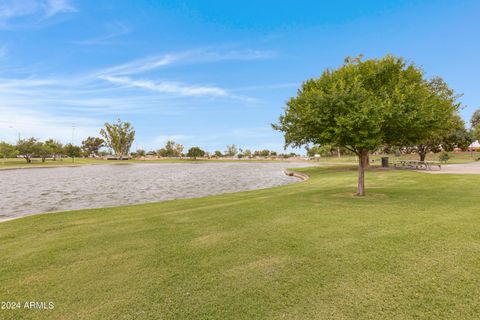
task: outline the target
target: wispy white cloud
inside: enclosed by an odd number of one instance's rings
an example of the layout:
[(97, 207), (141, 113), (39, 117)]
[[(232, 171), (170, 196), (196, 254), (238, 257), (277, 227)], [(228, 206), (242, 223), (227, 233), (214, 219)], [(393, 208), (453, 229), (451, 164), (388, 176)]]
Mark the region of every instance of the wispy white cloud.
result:
[(66, 0), (49, 0), (43, 5), (45, 14), (46, 17), (51, 17), (61, 13), (74, 12), (78, 11), (77, 10), (76, 8), (70, 1)]
[(0, 27), (5, 28), (15, 26), (24, 26), (37, 23), (63, 13), (73, 12), (77, 11), (76, 7), (68, 0), (4, 0), (0, 2)]
[(75, 41), (72, 43), (83, 45), (101, 45), (112, 44), (113, 39), (130, 33), (130, 28), (124, 24), (119, 22), (114, 22), (106, 25), (107, 30), (106, 34), (88, 39)]
[(167, 81), (157, 81), (149, 79), (135, 79), (131, 76), (153, 71), (160, 68), (173, 65), (188, 64), (210, 63), (231, 60), (247, 60), (266, 59), (274, 57), (276, 53), (272, 51), (245, 50), (216, 51), (204, 49), (199, 49), (175, 53), (171, 53), (160, 56), (141, 59), (101, 70), (93, 74), (92, 76), (109, 82), (118, 85), (129, 87), (146, 89), (167, 94), (175, 94), (183, 96), (197, 96), (224, 97), (242, 100), (248, 102), (257, 102), (257, 99), (249, 97), (233, 94), (228, 90), (222, 87), (207, 85), (192, 85), (179, 82)]
[[(0, 140), (4, 139), (12, 141), (15, 132), (21, 132), (22, 136), (35, 136), (43, 139), (50, 137), (61, 139), (71, 136), (72, 123), (76, 124), (76, 131), (79, 137), (98, 133), (98, 129), (106, 119), (129, 114), (179, 114), (193, 107), (190, 98), (216, 98), (238, 100), (237, 102), (257, 102), (253, 98), (242, 96), (233, 90), (214, 85), (194, 85), (181, 82), (144, 78), (152, 74), (144, 74), (141, 79), (136, 79), (131, 75), (174, 64), (231, 59), (252, 59), (266, 57), (262, 52), (246, 51), (244, 57), (238, 52), (208, 53), (201, 57), (192, 57), (190, 50), (188, 54), (183, 53), (164, 55), (161, 59), (135, 62), (113, 68), (100, 74), (92, 72), (80, 75), (37, 77), (32, 75), (41, 73), (37, 71), (33, 72), (24, 71), (14, 73), (18, 77), (0, 78)], [(160, 136), (155, 142), (163, 142), (162, 139), (173, 139), (187, 144), (192, 136), (182, 135)], [(195, 99), (194, 107), (200, 107), (209, 100)], [(258, 136), (258, 132), (238, 132), (234, 135), (247, 135)], [(32, 76), (22, 77), (24, 73)], [(186, 98), (178, 100), (178, 96)]]
[(221, 88), (213, 86), (191, 86), (176, 82), (168, 82), (164, 81), (160, 82), (155, 82), (147, 80), (134, 80), (128, 77), (106, 76), (101, 76), (100, 78), (115, 84), (122, 85), (128, 87), (134, 87), (157, 91), (163, 93), (172, 94), (176, 94), (184, 96), (224, 96), (222, 97), (230, 96), (228, 92)]
[(211, 50), (202, 50), (198, 49), (175, 53), (170, 53), (160, 56), (150, 57), (129, 62), (128, 63), (101, 70), (97, 75), (129, 75), (141, 73), (154, 70), (163, 67), (170, 65), (177, 64), (207, 63), (234, 60), (247, 60), (268, 59), (276, 56), (275, 51), (247, 50), (234, 50), (218, 52)]
[(54, 78), (42, 79), (34, 78), (16, 79), (0, 78), (0, 106), (8, 106), (12, 108), (39, 110), (55, 110), (59, 112), (65, 112), (85, 114), (92, 116), (97, 116), (108, 114), (132, 114), (142, 112), (165, 114), (177, 114), (179, 102), (173, 98), (151, 93), (141, 94), (136, 90), (130, 90), (93, 79), (72, 79)]
[(102, 123), (97, 119), (85, 117), (61, 116), (43, 111), (39, 111), (15, 107), (15, 108), (1, 106), (0, 111), (2, 118), (0, 121), (0, 140), (14, 142), (18, 137), (18, 133), (22, 138), (29, 137), (35, 137), (41, 139), (55, 138), (65, 142), (70, 142), (73, 133), (73, 138), (75, 143), (79, 143), (81, 139), (89, 135), (97, 135), (100, 127)]
[(56, 83), (55, 81), (46, 79), (25, 78), (23, 79), (14, 79), (0, 78), (0, 88), (24, 88), (35, 87), (51, 85)]

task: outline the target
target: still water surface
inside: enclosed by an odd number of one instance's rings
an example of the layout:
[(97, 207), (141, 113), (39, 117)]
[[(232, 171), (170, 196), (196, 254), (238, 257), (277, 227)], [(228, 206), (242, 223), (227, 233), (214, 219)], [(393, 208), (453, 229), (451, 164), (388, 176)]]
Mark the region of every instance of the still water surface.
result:
[(299, 179), (284, 175), (284, 168), (305, 167), (309, 164), (288, 162), (282, 163), (239, 163), (159, 164), (152, 163), (146, 164), (98, 165), (74, 167), (39, 168), (20, 170), (0, 170), (0, 179), (2, 186), (0, 193), (0, 220), (46, 212), (125, 205), (183, 198), (190, 198), (239, 191), (272, 187), (295, 182)]

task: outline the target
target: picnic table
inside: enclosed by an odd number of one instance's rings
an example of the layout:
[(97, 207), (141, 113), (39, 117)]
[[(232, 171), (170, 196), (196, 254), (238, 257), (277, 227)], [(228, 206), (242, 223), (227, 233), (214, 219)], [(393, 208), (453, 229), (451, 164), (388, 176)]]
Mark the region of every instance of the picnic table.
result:
[(419, 170), (417, 169), (432, 170), (433, 167), (437, 167), (438, 165), (438, 169), (441, 170), (441, 164), (437, 163), (438, 162), (426, 161), (405, 160), (399, 160), (395, 162), (394, 163), (394, 167), (399, 168), (414, 169)]

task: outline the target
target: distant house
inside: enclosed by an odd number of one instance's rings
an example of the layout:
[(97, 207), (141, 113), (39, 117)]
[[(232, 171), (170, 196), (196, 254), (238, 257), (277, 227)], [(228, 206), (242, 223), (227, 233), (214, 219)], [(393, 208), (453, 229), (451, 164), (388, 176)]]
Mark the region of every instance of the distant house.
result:
[(474, 142), (468, 147), (467, 151), (472, 152), (478, 152), (476, 151), (480, 152), (480, 144), (478, 140)]
[(108, 160), (129, 160), (132, 158), (130, 155), (126, 155), (121, 159), (120, 158), (120, 156), (114, 155), (110, 155), (106, 156), (107, 161)]

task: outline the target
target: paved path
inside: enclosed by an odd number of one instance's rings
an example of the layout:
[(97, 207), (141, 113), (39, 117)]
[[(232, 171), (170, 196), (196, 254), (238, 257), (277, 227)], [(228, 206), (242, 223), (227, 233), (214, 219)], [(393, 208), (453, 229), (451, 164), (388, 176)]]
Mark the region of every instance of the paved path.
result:
[(422, 170), (421, 172), (424, 172), (434, 174), (480, 174), (480, 161), (476, 162), (460, 164), (452, 164), (442, 165), (442, 166), (441, 170), (429, 171)]

